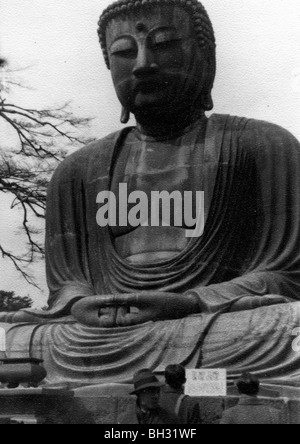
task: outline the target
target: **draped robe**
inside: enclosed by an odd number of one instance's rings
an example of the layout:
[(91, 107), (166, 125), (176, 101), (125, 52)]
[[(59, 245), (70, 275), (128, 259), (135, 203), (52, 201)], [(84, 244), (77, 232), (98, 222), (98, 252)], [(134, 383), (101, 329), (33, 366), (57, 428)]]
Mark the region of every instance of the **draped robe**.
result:
[[(190, 290), (198, 296), (202, 313), (181, 320), (153, 322), (126, 328), (98, 329), (86, 327), (72, 321), (42, 325), (35, 330), (29, 325), (10, 332), (11, 344), (24, 342), (24, 356), (28, 354), (44, 359), (50, 370), (48, 377), (50, 382), (67, 381), (77, 383), (128, 382), (136, 370), (145, 367), (161, 370), (170, 363), (179, 362), (188, 367), (227, 367), (230, 376), (236, 377), (243, 371), (252, 371), (263, 379), (300, 381), (300, 355), (293, 350), (293, 329), (300, 326), (300, 269), (300, 147), (298, 141), (285, 130), (269, 123), (222, 115), (214, 115), (208, 120), (204, 150), (196, 160), (199, 164), (199, 190), (205, 192), (205, 229), (202, 237), (192, 239), (186, 249), (170, 260), (147, 266), (132, 265), (116, 253), (109, 227), (102, 228), (97, 225), (96, 214), (99, 206), (96, 202), (97, 193), (110, 189), (113, 165), (131, 127), (94, 143), (67, 158), (54, 174), (48, 193), (46, 251), (48, 285), (50, 290), (49, 311), (43, 314), (45, 318), (57, 318), (70, 314), (69, 307), (77, 299), (88, 296), (154, 290), (181, 293), (183, 298)], [(262, 296), (273, 294), (285, 296), (291, 303), (246, 311), (227, 313), (217, 317), (231, 302), (247, 296)], [(20, 356), (20, 346), (11, 348), (11, 356)]]
[(47, 276), (50, 293), (49, 305), (52, 309), (78, 297), (154, 290), (181, 293), (192, 290), (199, 295), (203, 312), (210, 313), (217, 311), (228, 301), (244, 295), (262, 296), (268, 294), (282, 295), (294, 300), (299, 300), (300, 288), (300, 145), (288, 132), (272, 124), (233, 117), (213, 115), (208, 122), (204, 152), (199, 158), (199, 178), (198, 191), (205, 191), (205, 230), (202, 237), (192, 239), (187, 248), (171, 260), (148, 267), (130, 264), (116, 253), (109, 227), (102, 228), (97, 225), (96, 216), (99, 205), (95, 202), (99, 192), (109, 190), (114, 161), (130, 128), (122, 131), (77, 152), (66, 160), (56, 171), (49, 189), (47, 205), (47, 225), (46, 248)]

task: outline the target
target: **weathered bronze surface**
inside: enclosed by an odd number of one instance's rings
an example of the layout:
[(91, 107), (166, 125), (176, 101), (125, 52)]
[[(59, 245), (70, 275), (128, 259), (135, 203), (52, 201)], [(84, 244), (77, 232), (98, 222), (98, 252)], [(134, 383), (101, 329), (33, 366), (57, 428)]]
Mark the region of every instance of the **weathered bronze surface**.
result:
[[(47, 275), (50, 292), (48, 312), (22, 312), (9, 319), (2, 314), (1, 321), (30, 322), (8, 333), (8, 355), (20, 358), (20, 341), (31, 355), (45, 360), (49, 382), (67, 381), (76, 384), (111, 382), (129, 382), (135, 371), (146, 366), (159, 371), (167, 364), (179, 362), (188, 367), (227, 367), (230, 377), (234, 378), (244, 371), (251, 371), (270, 382), (299, 383), (300, 355), (295, 352), (293, 330), (300, 322), (300, 145), (293, 136), (278, 126), (264, 122), (216, 114), (208, 118), (205, 113), (213, 108), (212, 91), (215, 74), (215, 41), (211, 23), (202, 5), (196, 0), (136, 0), (122, 0), (107, 10), (100, 19), (99, 38), (122, 108), (122, 121), (127, 123), (130, 113), (135, 115), (137, 127), (124, 129), (77, 152), (66, 160), (54, 174), (48, 193), (46, 248), (47, 252)], [(137, 226), (98, 227), (96, 217), (99, 207), (97, 196), (102, 191), (114, 191), (119, 206), (124, 201), (118, 190), (120, 183), (127, 183), (129, 194), (141, 190), (149, 197), (152, 191), (205, 191), (205, 228), (202, 237), (187, 239), (185, 224), (154, 227), (144, 220)], [(125, 202), (126, 211), (133, 208)]]

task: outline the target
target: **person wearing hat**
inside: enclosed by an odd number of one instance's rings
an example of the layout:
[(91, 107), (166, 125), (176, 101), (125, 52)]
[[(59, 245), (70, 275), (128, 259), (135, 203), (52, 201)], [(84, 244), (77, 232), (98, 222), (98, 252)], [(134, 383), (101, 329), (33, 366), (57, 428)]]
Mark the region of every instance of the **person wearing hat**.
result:
[(160, 402), (160, 395), (161, 389), (164, 384), (159, 381), (152, 371), (147, 368), (136, 373), (134, 377), (134, 385), (135, 389), (131, 394), (137, 396), (137, 415), (138, 423), (142, 425), (154, 424), (161, 425), (166, 425), (179, 424), (179, 421), (176, 415), (171, 413), (160, 407), (159, 400)]
[(237, 386), (239, 393), (241, 397), (239, 403), (236, 407), (229, 409), (225, 412), (221, 421), (221, 425), (237, 425), (241, 424), (250, 425), (255, 425), (259, 424), (264, 425), (274, 425), (283, 424), (283, 419), (280, 411), (272, 408), (259, 398), (260, 386), (260, 381), (256, 376), (249, 373), (244, 373), (238, 381)]
[(184, 394), (184, 387), (186, 383), (186, 370), (183, 366), (176, 364), (178, 365), (169, 365), (165, 371), (165, 375), (166, 385), (162, 388), (160, 402), (161, 406), (168, 411), (175, 413), (178, 417), (181, 424), (200, 424), (202, 423), (199, 403), (196, 400), (189, 396)]

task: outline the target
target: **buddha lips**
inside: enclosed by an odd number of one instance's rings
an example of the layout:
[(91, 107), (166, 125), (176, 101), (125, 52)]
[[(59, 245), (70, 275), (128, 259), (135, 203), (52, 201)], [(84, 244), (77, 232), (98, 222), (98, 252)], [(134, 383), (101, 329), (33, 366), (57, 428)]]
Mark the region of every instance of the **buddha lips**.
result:
[(203, 235), (205, 222), (204, 207), (204, 191), (174, 191), (170, 193), (167, 191), (152, 191), (149, 195), (142, 191), (135, 191), (128, 194), (128, 187), (127, 183), (119, 183), (119, 194), (118, 199), (112, 191), (102, 191), (97, 196), (96, 203), (101, 206), (97, 211), (96, 218), (98, 226), (102, 228), (109, 226), (112, 227), (129, 227), (136, 228), (141, 226), (145, 227), (149, 226), (154, 227), (186, 227), (186, 238), (198, 238)]

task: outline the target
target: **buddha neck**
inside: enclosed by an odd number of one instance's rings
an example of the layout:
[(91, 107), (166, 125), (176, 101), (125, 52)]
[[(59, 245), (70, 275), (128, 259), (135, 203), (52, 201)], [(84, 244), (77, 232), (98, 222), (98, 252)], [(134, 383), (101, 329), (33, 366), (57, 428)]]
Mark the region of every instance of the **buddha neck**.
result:
[(177, 116), (171, 115), (167, 117), (159, 115), (157, 116), (136, 116), (138, 130), (144, 135), (151, 137), (158, 138), (173, 138), (179, 135), (184, 133), (186, 129), (192, 126), (198, 121), (206, 122), (206, 117), (204, 111), (197, 109), (192, 112), (188, 111), (178, 112)]

